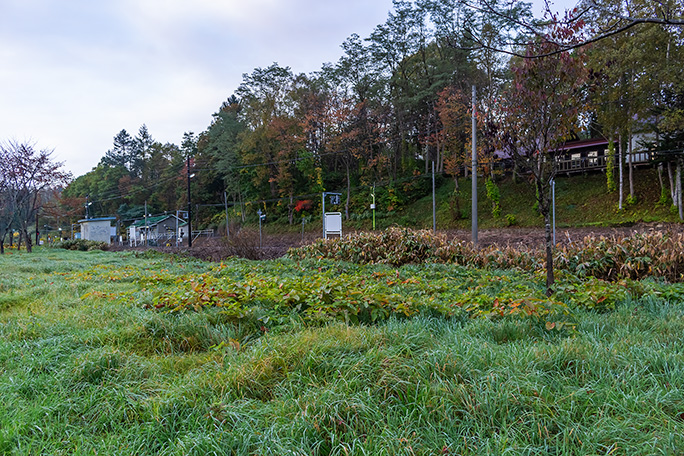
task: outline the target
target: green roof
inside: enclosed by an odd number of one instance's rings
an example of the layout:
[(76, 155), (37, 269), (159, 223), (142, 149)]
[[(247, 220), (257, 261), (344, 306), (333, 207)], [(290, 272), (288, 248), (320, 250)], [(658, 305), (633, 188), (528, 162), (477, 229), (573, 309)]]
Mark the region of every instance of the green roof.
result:
[[(140, 227), (145, 227), (147, 221), (147, 226), (154, 226), (158, 224), (167, 219), (173, 217), (170, 215), (163, 215), (159, 216), (149, 217), (146, 219), (137, 220), (129, 226)], [(178, 220), (178, 227), (183, 226), (187, 224), (186, 221)]]

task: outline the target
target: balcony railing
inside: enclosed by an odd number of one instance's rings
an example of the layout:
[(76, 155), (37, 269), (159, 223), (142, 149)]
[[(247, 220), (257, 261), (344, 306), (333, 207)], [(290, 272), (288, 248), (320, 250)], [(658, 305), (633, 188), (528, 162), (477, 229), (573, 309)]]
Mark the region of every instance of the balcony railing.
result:
[[(565, 172), (569, 173), (574, 172), (579, 172), (591, 170), (598, 170), (606, 168), (606, 156), (596, 156), (594, 157), (584, 157), (572, 159), (558, 159), (558, 172)], [(639, 152), (631, 154), (632, 163), (636, 165), (645, 164), (651, 161), (651, 152)], [(630, 155), (625, 156), (625, 162), (629, 164)]]

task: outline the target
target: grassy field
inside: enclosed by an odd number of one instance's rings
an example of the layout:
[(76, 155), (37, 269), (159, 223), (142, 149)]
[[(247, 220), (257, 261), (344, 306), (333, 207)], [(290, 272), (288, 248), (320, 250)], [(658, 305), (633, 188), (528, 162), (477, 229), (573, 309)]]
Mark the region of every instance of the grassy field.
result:
[(682, 454), (684, 446), (684, 287), (652, 281), (610, 283), (559, 273), (558, 293), (550, 300), (544, 296), (543, 278), (532, 273), (467, 269), (452, 265), (388, 266), (283, 259), (269, 262), (234, 260), (219, 265), (153, 253), (76, 252), (40, 249), (34, 255), (11, 253), (0, 257), (0, 454), (268, 455), (442, 455), (446, 454), (597, 455)]

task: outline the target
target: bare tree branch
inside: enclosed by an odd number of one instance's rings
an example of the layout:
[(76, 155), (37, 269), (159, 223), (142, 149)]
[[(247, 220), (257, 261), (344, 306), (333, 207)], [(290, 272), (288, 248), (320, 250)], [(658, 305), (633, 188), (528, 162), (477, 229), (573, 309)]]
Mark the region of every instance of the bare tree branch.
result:
[[(457, 46), (461, 49), (469, 51), (488, 50), (522, 58), (543, 58), (580, 48), (625, 32), (634, 27), (649, 24), (674, 27), (684, 27), (684, 11), (660, 2), (660, 7), (656, 7), (653, 14), (635, 15), (613, 10), (601, 5), (595, 0), (584, 0), (561, 18), (551, 10), (547, 1), (545, 9), (545, 20), (527, 20), (516, 15), (513, 7), (517, 2), (511, 1), (505, 9), (498, 8), (493, 0), (481, 0), (470, 2), (466, 0), (463, 5), (479, 14), (502, 21), (506, 26), (520, 31), (519, 38), (512, 40), (500, 40), (493, 44), (483, 40), (473, 28), (464, 25), (463, 29), (466, 38), (476, 46)], [(550, 36), (549, 31), (552, 27), (573, 25), (591, 19), (595, 15), (600, 14), (611, 19), (607, 23), (592, 33), (579, 37), (575, 35), (571, 41), (559, 39)], [(554, 45), (553, 50), (538, 54), (531, 54), (518, 49), (530, 49), (526, 46), (534, 41), (546, 42)]]

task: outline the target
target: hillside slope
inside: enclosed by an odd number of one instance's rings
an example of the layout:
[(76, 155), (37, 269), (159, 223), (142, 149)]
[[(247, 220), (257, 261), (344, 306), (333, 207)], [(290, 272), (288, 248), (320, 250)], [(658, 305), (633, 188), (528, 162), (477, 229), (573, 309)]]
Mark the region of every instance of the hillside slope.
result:
[[(569, 176), (558, 175), (556, 187), (556, 222), (558, 227), (587, 226), (611, 226), (628, 225), (641, 222), (678, 222), (678, 217), (669, 200), (666, 204), (659, 204), (660, 187), (656, 169), (638, 169), (634, 177), (636, 203), (631, 205), (626, 204), (629, 188), (625, 174), (623, 210), (618, 210), (618, 192), (606, 192), (606, 178), (603, 173), (583, 174)], [(501, 212), (497, 218), (492, 215), (492, 202), (487, 198), (484, 180), (480, 178), (478, 185), (478, 219), (480, 227), (484, 229), (510, 226), (529, 227), (542, 227), (542, 218), (535, 209), (534, 187), (524, 178), (519, 178), (517, 183), (513, 182), (510, 176), (498, 180)], [(471, 223), (471, 194), (470, 181), (462, 178), (460, 182), (460, 193), (455, 197), (453, 180), (444, 180), (437, 192), (437, 225), (439, 229), (469, 228)], [(409, 226), (416, 228), (432, 228), (432, 196), (428, 195), (396, 212), (378, 220), (378, 228), (394, 225)], [(367, 228), (368, 223), (357, 224), (356, 228)]]

